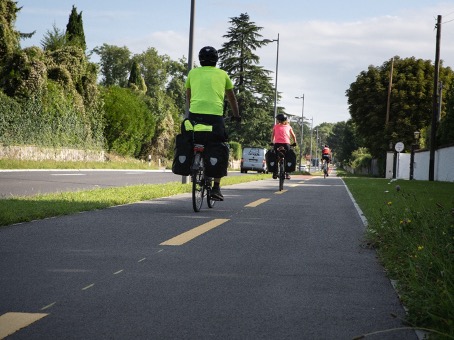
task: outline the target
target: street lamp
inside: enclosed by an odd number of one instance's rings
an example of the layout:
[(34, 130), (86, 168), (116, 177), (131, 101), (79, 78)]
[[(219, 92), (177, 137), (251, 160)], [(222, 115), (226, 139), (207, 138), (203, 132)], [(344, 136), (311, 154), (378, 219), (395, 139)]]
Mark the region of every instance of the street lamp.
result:
[(277, 102), (278, 94), (277, 89), (278, 75), (278, 71), (279, 51), (279, 32), (277, 38), (278, 39), (264, 39), (263, 42), (269, 43), (273, 42), (277, 42), (277, 47), (276, 62), (275, 81), (275, 89), (274, 108), (274, 118), (275, 122), (273, 123), (276, 123), (277, 109)]
[(313, 130), (313, 116), (311, 119), (311, 126), (310, 143), (310, 158), (309, 173), (312, 165), (313, 154), (312, 156), (312, 142), (313, 136), (312, 138)]
[(302, 106), (301, 125), (301, 132), (300, 149), (300, 156), (299, 169), (301, 169), (303, 153), (303, 141), (304, 123), (304, 95), (303, 93), (302, 97), (294, 97), (297, 99), (302, 99)]

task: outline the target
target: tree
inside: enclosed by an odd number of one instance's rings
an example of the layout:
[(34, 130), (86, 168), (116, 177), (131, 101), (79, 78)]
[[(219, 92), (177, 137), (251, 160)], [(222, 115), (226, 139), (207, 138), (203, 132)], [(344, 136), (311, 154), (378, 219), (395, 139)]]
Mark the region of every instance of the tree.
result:
[(20, 11), (22, 7), (17, 7), (17, 2), (10, 0), (2, 0), (0, 3), (0, 67), (8, 56), (20, 49), (20, 38), (29, 38), (33, 36), (35, 32), (29, 33), (22, 33), (15, 30), (15, 23), (17, 15)]
[(454, 144), (454, 84), (451, 84), (451, 86), (447, 93), (446, 104), (446, 115), (442, 118), (440, 123), (440, 127), (438, 131), (438, 145), (445, 145)]
[(129, 87), (142, 93), (145, 94), (147, 88), (145, 84), (145, 82), (141, 74), (139, 66), (137, 62), (138, 61), (133, 61), (133, 62), (128, 82), (128, 87)]
[(253, 52), (269, 43), (269, 41), (264, 41), (259, 33), (262, 27), (256, 26), (254, 22), (251, 22), (248, 14), (242, 14), (238, 17), (231, 18), (229, 22), (232, 26), (223, 37), (228, 39), (219, 50), (220, 62), (219, 61), (220, 68), (224, 69), (230, 76), (234, 84), (238, 100), (240, 110), (244, 123), (239, 129), (234, 129), (230, 128), (231, 134), (231, 139), (236, 140), (244, 145), (266, 146), (270, 138), (271, 131), (274, 121), (274, 114), (273, 110), (274, 100), (274, 89), (269, 75), (271, 72), (258, 65), (260, 58)]
[(108, 148), (109, 151), (125, 156), (137, 157), (140, 153), (143, 144), (150, 140), (154, 134), (155, 122), (153, 116), (144, 100), (142, 95), (135, 93), (129, 89), (116, 86), (112, 86), (103, 90), (103, 98), (105, 103), (106, 121), (105, 135)]
[(360, 144), (359, 139), (357, 135), (355, 125), (351, 119), (346, 122), (339, 122), (334, 124), (331, 135), (327, 139), (328, 144), (335, 154), (336, 161), (340, 162), (344, 164), (348, 164), (352, 158), (352, 153), (359, 148)]
[(72, 9), (66, 29), (66, 38), (69, 45), (74, 45), (79, 47), (85, 52), (86, 48), (86, 44), (84, 32), (82, 16), (82, 12), (78, 13), (76, 7), (73, 5)]
[(61, 48), (65, 46), (66, 42), (66, 36), (64, 32), (57, 27), (55, 23), (54, 22), (52, 31), (48, 30), (41, 41), (41, 45), (44, 51), (54, 51)]
[(128, 74), (131, 68), (131, 53), (126, 46), (120, 47), (113, 45), (104, 44), (100, 47), (95, 47), (92, 51), (100, 56), (100, 72), (102, 77), (101, 84), (105, 86), (109, 86), (116, 85), (122, 87), (126, 87), (128, 83)]
[[(385, 62), (381, 67), (369, 66), (368, 70), (360, 73), (355, 81), (346, 92), (348, 99), (350, 115), (357, 128), (358, 133), (364, 140), (365, 145), (370, 151), (373, 157), (382, 159), (391, 142), (395, 143), (399, 141), (410, 147), (414, 139), (413, 132), (429, 125), (432, 113), (433, 78), (434, 68), (429, 60), (411, 58), (401, 59), (395, 56), (394, 61), (393, 81), (391, 95), (389, 120), (386, 124), (387, 97), (389, 80), (390, 61)], [(440, 79), (446, 84), (450, 83), (453, 75), (451, 69), (440, 67)]]

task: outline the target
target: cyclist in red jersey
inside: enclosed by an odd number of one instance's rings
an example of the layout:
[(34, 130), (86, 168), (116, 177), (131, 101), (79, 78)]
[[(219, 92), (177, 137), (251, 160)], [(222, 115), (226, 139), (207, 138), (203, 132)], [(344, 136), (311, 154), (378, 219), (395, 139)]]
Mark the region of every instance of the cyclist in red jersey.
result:
[[(274, 145), (275, 151), (278, 147), (283, 146), (285, 147), (286, 151), (290, 151), (290, 136), (296, 145), (296, 137), (292, 128), (288, 121), (286, 116), (283, 114), (278, 114), (276, 117), (277, 123), (274, 125), (272, 133), (271, 141)], [(273, 179), (277, 179), (277, 169), (273, 174)], [(287, 173), (285, 178), (290, 179), (290, 177)]]
[[(331, 160), (331, 151), (328, 145), (325, 144), (322, 150), (322, 161), (324, 161), (326, 166), (329, 166), (329, 164)], [(328, 174), (327, 174), (328, 176), (330, 175)]]

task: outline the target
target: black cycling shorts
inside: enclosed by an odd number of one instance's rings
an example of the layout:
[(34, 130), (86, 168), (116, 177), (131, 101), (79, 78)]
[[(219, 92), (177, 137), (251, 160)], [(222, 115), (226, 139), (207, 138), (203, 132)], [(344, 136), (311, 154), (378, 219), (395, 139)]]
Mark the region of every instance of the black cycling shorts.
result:
[(206, 114), (198, 114), (190, 112), (188, 118), (191, 122), (200, 123), (213, 126), (213, 131), (209, 135), (209, 140), (217, 142), (225, 142), (228, 140), (228, 136), (226, 130), (223, 116)]
[(322, 155), (322, 159), (327, 161), (330, 162), (330, 156), (325, 154), (326, 155)]

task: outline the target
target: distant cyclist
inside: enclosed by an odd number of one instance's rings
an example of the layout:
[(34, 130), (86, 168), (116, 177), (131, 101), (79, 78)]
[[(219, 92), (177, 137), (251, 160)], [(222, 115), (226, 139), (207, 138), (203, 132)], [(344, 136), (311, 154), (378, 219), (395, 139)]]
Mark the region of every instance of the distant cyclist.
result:
[[(331, 155), (332, 153), (328, 145), (326, 143), (322, 149), (322, 162), (324, 162), (324, 166), (328, 167), (325, 169), (329, 170), (328, 169), (329, 164), (331, 160)], [(327, 170), (327, 174), (328, 176), (328, 172)]]
[[(200, 51), (198, 56), (201, 67), (192, 69), (189, 73), (185, 84), (187, 101), (189, 104), (189, 119), (197, 123), (201, 123), (213, 126), (213, 132), (210, 137), (214, 141), (223, 142), (227, 140), (227, 135), (225, 129), (223, 114), (224, 100), (226, 94), (232, 110), (234, 119), (240, 120), (239, 109), (235, 94), (233, 88), (233, 83), (226, 72), (216, 67), (218, 59), (218, 53), (216, 49), (210, 46), (205, 46)], [(220, 190), (220, 184), (221, 178), (215, 178), (211, 194), (211, 199), (222, 201), (223, 197)]]
[[(290, 150), (290, 137), (292, 137), (294, 143), (296, 146), (296, 137), (293, 130), (291, 126), (287, 120), (287, 117), (283, 114), (278, 114), (276, 117), (277, 123), (274, 125), (272, 133), (271, 141), (274, 145), (275, 151), (279, 146), (284, 146), (285, 150), (288, 151)], [(273, 179), (277, 179), (277, 167), (273, 174)], [(287, 173), (285, 178), (290, 179), (290, 177)]]

